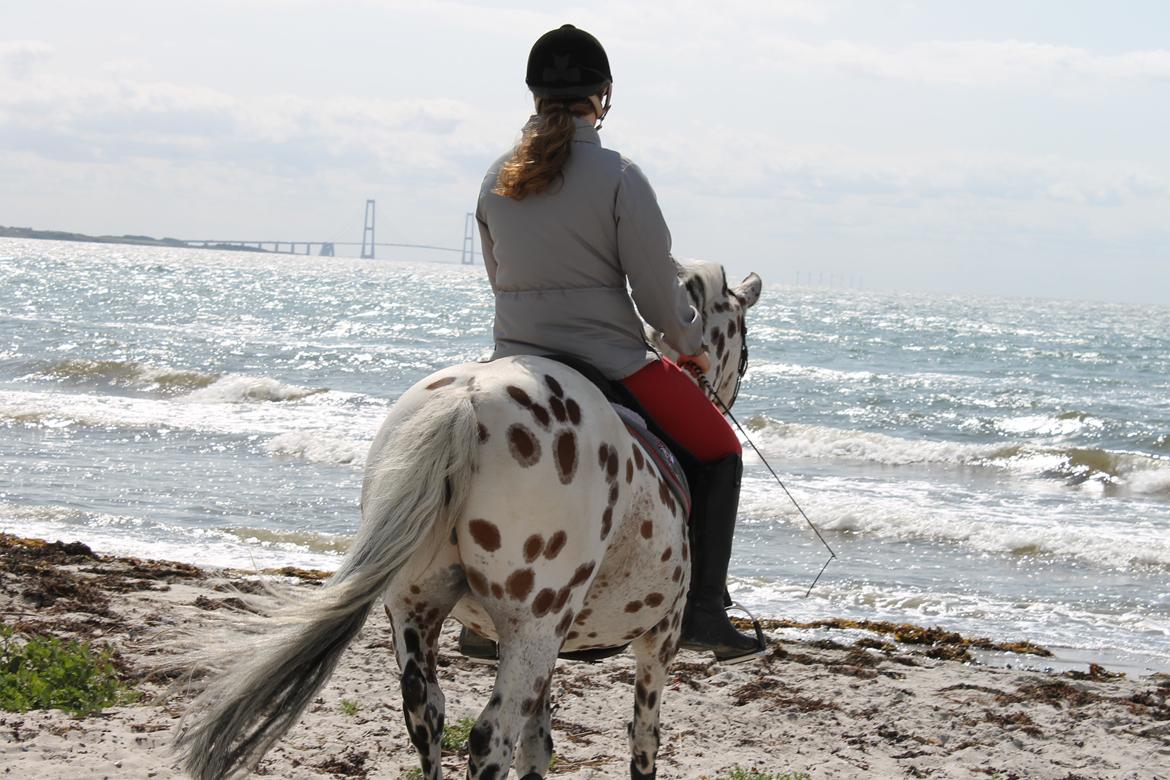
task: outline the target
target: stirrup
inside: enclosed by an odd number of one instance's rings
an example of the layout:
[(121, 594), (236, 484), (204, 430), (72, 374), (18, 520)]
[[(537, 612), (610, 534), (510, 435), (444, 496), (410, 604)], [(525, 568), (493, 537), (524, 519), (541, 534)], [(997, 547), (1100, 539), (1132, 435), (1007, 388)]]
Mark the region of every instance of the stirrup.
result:
[(760, 622), (747, 608), (737, 602), (731, 600), (729, 595), (725, 590), (725, 611), (732, 609), (737, 609), (745, 613), (751, 622), (755, 633), (757, 646), (755, 650), (746, 653), (720, 657), (720, 653), (714, 653), (717, 662), (726, 666), (736, 665), (765, 657), (767, 653), (767, 642)]

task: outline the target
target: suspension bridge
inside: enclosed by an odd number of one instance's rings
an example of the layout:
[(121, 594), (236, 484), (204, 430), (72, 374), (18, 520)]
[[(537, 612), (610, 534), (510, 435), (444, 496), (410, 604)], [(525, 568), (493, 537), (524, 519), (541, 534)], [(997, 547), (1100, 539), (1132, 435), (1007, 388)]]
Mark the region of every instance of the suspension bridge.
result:
[(379, 242), (375, 240), (376, 201), (371, 199), (366, 201), (362, 241), (259, 240), (197, 239), (182, 241), (185, 245), (197, 248), (214, 248), (303, 255), (336, 256), (338, 247), (360, 247), (360, 259), (375, 259), (379, 248), (403, 248), (460, 255), (460, 262), (466, 265), (475, 264), (480, 253), (475, 250), (475, 235), (476, 225), (474, 214), (468, 212), (465, 216), (462, 247), (454, 247), (425, 244), (397, 242)]

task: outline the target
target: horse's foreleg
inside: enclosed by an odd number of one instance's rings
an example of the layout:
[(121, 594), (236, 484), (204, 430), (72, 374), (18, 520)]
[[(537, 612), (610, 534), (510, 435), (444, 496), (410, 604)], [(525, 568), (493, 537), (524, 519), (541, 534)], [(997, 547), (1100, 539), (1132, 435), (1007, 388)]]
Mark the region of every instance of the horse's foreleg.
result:
[(660, 742), (659, 722), (661, 698), (666, 679), (666, 670), (677, 652), (681, 627), (682, 599), (678, 599), (674, 608), (655, 626), (631, 644), (636, 658), (635, 702), (633, 719), (628, 725), (628, 734), (631, 753), (630, 772), (632, 780), (650, 780), (656, 777), (656, 760)]
[(442, 623), (466, 588), (461, 568), (453, 565), (417, 584), (392, 588), (386, 597), (387, 611), (394, 628), (396, 654), (401, 674), (401, 688), (405, 721), (411, 740), (418, 752), (424, 777), (428, 780), (442, 780), (441, 741), (443, 735), (445, 698), (439, 686), (436, 674), (438, 641)]
[[(540, 623), (529, 623), (535, 630), (501, 638), (500, 658), (493, 695), (471, 731), (468, 742), (469, 753), (468, 778), (472, 780), (502, 780), (507, 777), (513, 762), (513, 752), (522, 727), (526, 721), (542, 718), (542, 712), (547, 712), (548, 688), (562, 639), (550, 625), (543, 631)], [(532, 764), (541, 760), (526, 746), (521, 750), (526, 766), (518, 766), (522, 777), (542, 777), (548, 766), (547, 754), (543, 764)], [(544, 728), (548, 734), (547, 721)]]
[(542, 694), (542, 701), (538, 706), (538, 711), (530, 717), (525, 724), (517, 750), (515, 767), (521, 780), (536, 780), (543, 778), (549, 767), (553, 752), (553, 742), (551, 734), (551, 714), (549, 686), (546, 682)]

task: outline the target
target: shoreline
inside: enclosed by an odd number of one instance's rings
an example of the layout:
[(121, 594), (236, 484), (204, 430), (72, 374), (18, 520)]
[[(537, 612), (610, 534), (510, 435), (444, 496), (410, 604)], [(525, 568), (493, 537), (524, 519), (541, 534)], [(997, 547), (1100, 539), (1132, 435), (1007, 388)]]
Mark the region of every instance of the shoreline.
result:
[[(855, 777), (1170, 778), (1170, 711), (1170, 674), (1133, 678), (1098, 668), (1072, 675), (986, 667), (947, 658), (976, 640), (902, 626), (919, 640), (799, 641), (778, 637), (785, 629), (777, 623), (766, 630), (773, 641), (767, 660), (723, 669), (699, 654), (682, 652), (672, 666), (663, 704), (660, 777), (719, 778), (736, 766), (770, 772), (804, 772), (814, 779)], [(171, 562), (98, 555), (82, 544), (48, 543), (0, 534), (0, 608), (4, 622), (24, 633), (44, 633), (114, 646), (121, 673), (150, 700), (163, 686), (145, 677), (150, 652), (167, 654), (166, 631), (208, 631), (230, 618), (239, 592), (255, 591), (253, 574)], [(417, 764), (404, 728), (387, 619), (376, 609), (301, 722), (261, 761), (261, 772), (280, 778), (399, 778)], [(180, 777), (166, 746), (187, 699), (181, 696), (164, 703), (115, 706), (81, 719), (56, 710), (0, 713), (0, 761), (17, 776), (56, 780), (79, 777)], [(594, 664), (559, 662), (553, 684), (555, 766), (549, 777), (601, 778), (626, 774), (625, 722), (633, 705), (632, 658), (628, 653)], [(489, 697), (494, 671), (455, 654), (455, 625), (449, 621), (440, 640), (439, 678), (447, 697), (447, 723), (476, 716)], [(289, 570), (266, 575), (284, 578), (292, 589), (320, 586), (320, 573)], [(466, 758), (454, 750), (443, 759), (445, 776), (461, 776)]]

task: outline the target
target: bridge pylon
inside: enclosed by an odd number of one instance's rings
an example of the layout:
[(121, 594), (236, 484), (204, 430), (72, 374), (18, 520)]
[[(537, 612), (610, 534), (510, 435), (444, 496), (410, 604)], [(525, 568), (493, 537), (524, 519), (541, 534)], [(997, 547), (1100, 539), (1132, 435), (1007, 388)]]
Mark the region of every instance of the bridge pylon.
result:
[(465, 218), (465, 233), (463, 243), (461, 261), (462, 265), (471, 265), (475, 263), (474, 250), (474, 232), (476, 227), (475, 214), (468, 212)]
[(367, 198), (365, 210), (365, 218), (362, 241), (361, 256), (362, 259), (374, 259), (375, 255), (375, 200)]

